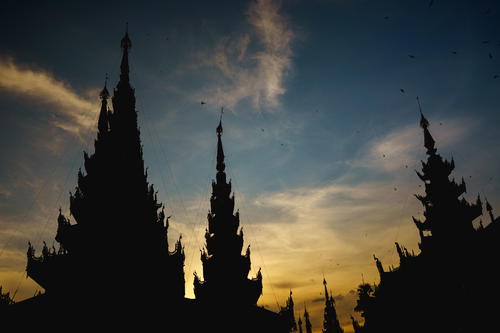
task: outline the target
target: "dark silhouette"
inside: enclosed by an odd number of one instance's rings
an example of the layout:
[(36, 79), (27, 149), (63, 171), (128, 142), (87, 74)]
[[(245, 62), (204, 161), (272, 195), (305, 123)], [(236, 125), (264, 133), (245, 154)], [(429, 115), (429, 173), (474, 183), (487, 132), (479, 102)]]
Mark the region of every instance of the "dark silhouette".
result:
[(500, 297), (500, 292), (496, 287), (495, 263), (498, 259), (500, 247), (498, 244), (500, 219), (494, 217), (491, 205), (486, 204), (490, 222), (486, 227), (481, 221), (476, 229), (472, 222), (482, 214), (482, 203), (478, 195), (475, 203), (470, 203), (460, 196), (466, 192), (466, 186), (464, 180), (459, 183), (448, 179), (455, 166), (453, 159), (449, 162), (438, 155), (434, 140), (429, 130), (430, 125), (426, 118), (421, 114), (420, 124), (424, 133), (424, 145), (427, 150), (427, 161), (422, 163), (422, 172), (417, 172), (418, 177), (425, 183), (425, 195), (415, 195), (424, 207), (424, 221), (413, 218), (420, 236), (420, 253), (416, 254), (397, 243), (395, 245), (400, 261), (399, 267), (385, 270), (380, 260), (374, 256), (380, 279), (379, 285), (361, 284), (358, 289), (358, 299), (355, 311), (360, 312), (365, 321), (363, 326), (353, 319), (353, 326), (356, 332), (370, 333), (375, 332), (485, 332), (495, 330), (494, 317)]
[(287, 323), (288, 329), (290, 332), (295, 331), (297, 331), (297, 324), (295, 320), (295, 316), (294, 303), (292, 295), (292, 291), (290, 289), (289, 297), (286, 302), (285, 306), (280, 308), (280, 315), (285, 319)]
[[(220, 302), (221, 297), (244, 305), (255, 305), (262, 292), (262, 275), (259, 268), (256, 279), (247, 279), (251, 267), (250, 254), (250, 246), (247, 247), (245, 255), (241, 255), (243, 244), (243, 232), (239, 225), (239, 212), (234, 213), (234, 193), (231, 197), (231, 181), (227, 183), (226, 178), (223, 148), (221, 138), (223, 130), (221, 119), (216, 130), (217, 136), (217, 168), (216, 180), (212, 182), (211, 210), (208, 215), (208, 227), (205, 234), (206, 248), (202, 250), (201, 258), (203, 266), (203, 282), (195, 272), (194, 287), (196, 298), (204, 302)], [(234, 292), (238, 292), (238, 297), (234, 298)]]
[[(120, 43), (123, 50), (120, 79), (112, 94), (113, 112), (108, 109), (109, 94), (106, 84), (100, 94), (101, 104), (94, 155), (84, 152), (85, 171), (78, 171), (78, 184), (74, 192), (70, 194), (70, 210), (74, 223), (59, 211), (56, 239), (59, 249), (44, 244), (41, 255), (37, 256), (34, 247), (28, 243), (26, 274), (45, 289), (45, 293), (9, 306), (6, 312), (12, 323), (18, 324), (20, 319), (29, 318), (24, 324), (39, 329), (63, 329), (69, 331), (100, 328), (116, 331), (136, 327), (142, 331), (159, 327), (184, 332), (253, 332), (258, 331), (287, 332), (285, 321), (277, 314), (255, 305), (262, 291), (262, 277), (259, 270), (256, 280), (245, 279), (250, 267), (250, 250), (244, 257), (240, 255), (243, 238), (242, 233), (237, 234), (239, 214), (233, 215), (234, 197), (230, 197), (231, 185), (226, 183), (221, 139), (222, 125), (217, 128), (218, 137), (217, 182), (213, 184), (212, 211), (209, 215), (209, 229), (207, 233), (207, 252), (203, 257), (205, 282), (195, 279), (196, 300), (184, 298), (184, 250), (179, 237), (173, 251), (169, 251), (168, 236), (169, 219), (165, 218), (164, 207), (157, 199), (157, 192), (148, 182), (144, 162), (135, 106), (135, 94), (129, 80), (129, 52), (132, 45), (127, 32)], [(1, 293), (1, 303), (10, 303), (8, 294)]]
[(327, 288), (327, 283), (325, 279), (323, 281), (324, 286), (325, 300), (325, 306), (324, 313), (323, 328), (322, 333), (343, 333), (344, 331), (340, 325), (335, 307), (335, 301), (333, 297), (333, 294), (329, 295)]
[(14, 302), (13, 297), (10, 296), (10, 292), (3, 293), (2, 286), (0, 286), (0, 311), (3, 312), (4, 312), (7, 306), (14, 304)]
[(311, 325), (309, 314), (306, 307), (304, 309), (304, 315), (305, 323), (306, 333), (312, 333), (312, 323)]

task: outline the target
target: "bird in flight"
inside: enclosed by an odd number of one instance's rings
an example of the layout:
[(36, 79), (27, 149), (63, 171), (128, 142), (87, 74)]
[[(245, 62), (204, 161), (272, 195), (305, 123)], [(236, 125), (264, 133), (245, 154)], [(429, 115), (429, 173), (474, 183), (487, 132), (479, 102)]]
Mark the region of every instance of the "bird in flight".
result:
[(414, 55), (410, 55), (410, 54), (407, 56), (413, 59), (416, 57)]
[(452, 53), (456, 55), (457, 53), (457, 51), (452, 51)]
[(432, 7), (432, 6), (434, 2), (434, 0), (430, 0), (428, 6), (429, 8)]
[(400, 87), (400, 91), (403, 93), (405, 93), (405, 90), (401, 88)]
[(484, 44), (488, 44), (489, 42), (489, 40), (485, 40), (481, 42)]
[(489, 59), (493, 59), (493, 57), (491, 53), (489, 53)]
[(495, 79), (499, 77), (499, 75), (494, 75), (493, 79), (494, 78)]
[(203, 105), (207, 103), (203, 101), (202, 100), (200, 104)]

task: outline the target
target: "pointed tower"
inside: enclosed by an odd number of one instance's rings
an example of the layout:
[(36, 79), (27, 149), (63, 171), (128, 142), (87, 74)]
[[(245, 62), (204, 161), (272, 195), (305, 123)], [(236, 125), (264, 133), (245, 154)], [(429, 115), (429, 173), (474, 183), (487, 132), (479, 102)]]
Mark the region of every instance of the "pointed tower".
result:
[(246, 250), (245, 256), (241, 254), (243, 245), (243, 232), (239, 225), (239, 212), (234, 213), (234, 194), (231, 196), (231, 182), (226, 180), (223, 145), (221, 139), (223, 129), (221, 119), (216, 129), (217, 137), (217, 151), (216, 180), (212, 182), (212, 195), (210, 199), (211, 209), (208, 215), (208, 227), (205, 234), (206, 246), (202, 251), (201, 256), (203, 268), (203, 282), (195, 273), (194, 286), (194, 291), (197, 299), (203, 302), (219, 302), (223, 300), (231, 300), (231, 304), (237, 303), (243, 305), (255, 305), (262, 292), (262, 276), (259, 270), (255, 279), (247, 279), (251, 266), (250, 255), (250, 246)]
[(281, 307), (279, 314), (283, 317), (289, 328), (289, 331), (297, 331), (297, 324), (295, 320), (294, 305), (294, 303), (292, 295), (292, 291), (290, 290), (289, 298), (288, 298), (284, 307)]
[(335, 307), (335, 301), (333, 295), (329, 295), (327, 288), (327, 283), (324, 278), (323, 285), (324, 283), (325, 300), (324, 319), (323, 324), (323, 328), (322, 333), (343, 333), (343, 329), (340, 325), (337, 315)]
[(310, 321), (310, 317), (306, 307), (304, 307), (304, 315), (305, 323), (306, 333), (312, 333), (312, 325)]
[(299, 317), (297, 324), (298, 322), (298, 327), (299, 333), (303, 333), (302, 320), (300, 314)]
[(469, 238), (474, 231), (472, 221), (482, 214), (482, 204), (478, 195), (476, 203), (471, 204), (461, 197), (466, 191), (466, 187), (463, 177), (460, 184), (448, 179), (455, 166), (453, 159), (449, 162), (441, 157), (437, 152), (434, 140), (429, 130), (429, 122), (420, 111), (421, 117), (420, 124), (424, 133), (424, 146), (427, 150), (428, 157), (426, 162), (422, 161), (422, 172), (415, 171), (419, 177), (425, 184), (425, 195), (416, 195), (417, 199), (421, 202), (424, 208), (425, 221), (413, 218), (414, 222), (418, 228), (421, 240), (419, 245), (422, 251), (439, 246), (444, 250), (453, 245), (457, 245)]
[(60, 245), (60, 251), (42, 251), (42, 257), (36, 257), (34, 248), (29, 245), (27, 274), (43, 287), (48, 294), (71, 295), (79, 294), (84, 300), (96, 294), (118, 299), (126, 297), (128, 301), (145, 302), (145, 296), (135, 291), (146, 286), (154, 287), (156, 297), (160, 296), (170, 299), (181, 299), (184, 295), (184, 252), (180, 239), (176, 242), (175, 251), (169, 252), (167, 232), (168, 224), (162, 204), (158, 202), (157, 193), (147, 180), (135, 106), (135, 92), (129, 81), (129, 52), (132, 45), (127, 31), (121, 42), (122, 54), (120, 79), (114, 91), (112, 99), (113, 111), (108, 110), (109, 94), (106, 83), (100, 94), (101, 103), (94, 154), (84, 153), (84, 171), (78, 171), (78, 183), (70, 198), (70, 211), (75, 223), (59, 212), (56, 240)]

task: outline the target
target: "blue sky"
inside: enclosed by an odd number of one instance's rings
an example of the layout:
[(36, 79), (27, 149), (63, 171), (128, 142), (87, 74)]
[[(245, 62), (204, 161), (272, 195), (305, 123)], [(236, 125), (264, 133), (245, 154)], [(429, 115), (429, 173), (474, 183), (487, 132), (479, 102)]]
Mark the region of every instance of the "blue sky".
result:
[(371, 254), (376, 253), (385, 265), (397, 264), (394, 240), (416, 250), (418, 235), (410, 219), (422, 212), (412, 194), (422, 190), (414, 172), (424, 157), (416, 98), (418, 94), (441, 154), (456, 161), (455, 178), (466, 178), (469, 198), (486, 195), (495, 208), (500, 205), (498, 140), (500, 72), (500, 5), (494, 1), (434, 1), (430, 8), (428, 1), (262, 0), (257, 1), (77, 2), (6, 2), (0, 15), (0, 148), (3, 154), (0, 166), (0, 282), (9, 289), (19, 288), (19, 299), (30, 296), (37, 287), (23, 276), (27, 240), (40, 248), (42, 239), (52, 244), (59, 206), (68, 212), (68, 192), (75, 187), (77, 170), (83, 165), (82, 150), (91, 151), (99, 102), (98, 95), (107, 72), (111, 88), (119, 80), (120, 42), (127, 21), (133, 45), (130, 57), (132, 83), (135, 87), (146, 165), (172, 220), (170, 234), (173, 239), (182, 233), (186, 244), (187, 297), (192, 297), (192, 272), (200, 269), (198, 254), (206, 221), (211, 181), (215, 174), (215, 131), (221, 106), (224, 110), (224, 147), (247, 242), (252, 246), (253, 269), (264, 268), (264, 294), (260, 302), (274, 310), (293, 287), (296, 300), (310, 302), (315, 327), (319, 330), (321, 303), (313, 301), (320, 296), (323, 273), (338, 297), (343, 324), (347, 324), (354, 300), (351, 290), (364, 279), (375, 282), (378, 278)]

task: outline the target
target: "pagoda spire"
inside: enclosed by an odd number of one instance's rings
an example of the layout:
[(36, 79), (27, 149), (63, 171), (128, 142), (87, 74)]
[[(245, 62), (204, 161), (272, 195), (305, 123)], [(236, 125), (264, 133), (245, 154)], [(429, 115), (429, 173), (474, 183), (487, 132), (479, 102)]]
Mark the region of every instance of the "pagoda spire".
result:
[(329, 295), (328, 293), (326, 280), (324, 279), (323, 281), (325, 293), (325, 306), (324, 315), (323, 328), (322, 333), (342, 333), (344, 332), (339, 322), (336, 311), (335, 306), (335, 301), (333, 297), (333, 294)]
[(303, 333), (302, 320), (300, 314), (298, 320), (298, 325), (299, 333)]
[(424, 131), (424, 147), (427, 148), (427, 154), (429, 155), (433, 155), (435, 154), (437, 150), (435, 147), (435, 141), (432, 136), (429, 130), (428, 131), (429, 123), (429, 122), (425, 117), (422, 112), (421, 106), (420, 103), (419, 98), (417, 95), (417, 100), (421, 117), (420, 121), (420, 125), (421, 127)]
[(306, 306), (304, 306), (304, 315), (305, 323), (306, 333), (312, 333), (312, 323), (311, 325), (309, 314), (307, 310)]
[(121, 63), (120, 69), (121, 69), (120, 79), (119, 85), (121, 84), (120, 83), (125, 84), (129, 84), (129, 69), (128, 54), (129, 50), (132, 46), (132, 44), (128, 34), (128, 21), (126, 24), (126, 31), (124, 36), (121, 41), (121, 46), (123, 50), (122, 58)]
[[(251, 263), (249, 246), (244, 255), (241, 254), (244, 242), (242, 229), (239, 224), (239, 212), (234, 212), (235, 199), (231, 189), (231, 181), (227, 182), (226, 178), (223, 147), (221, 137), (223, 131), (222, 122), (222, 117), (223, 109), (216, 129), (217, 139), (217, 155), (216, 178), (212, 183), (212, 194), (210, 200), (211, 208), (208, 214), (208, 227), (205, 234), (206, 246), (201, 252), (201, 258), (203, 266), (203, 281), (195, 274), (194, 285), (196, 298), (205, 301), (215, 301), (223, 297), (248, 305), (255, 305), (262, 292), (262, 275), (259, 271), (254, 279), (248, 279)], [(234, 291), (239, 292), (239, 297), (234, 300)]]
[[(123, 50), (120, 81), (114, 90), (112, 99), (113, 111), (108, 111), (108, 100), (110, 96), (107, 86), (107, 77), (100, 95), (101, 107), (97, 127), (97, 139), (94, 144), (95, 153), (84, 152), (84, 170), (78, 172), (77, 186), (71, 195), (69, 208), (73, 219), (73, 223), (60, 212), (55, 240), (62, 246), (61, 254), (68, 259), (61, 259), (45, 246), (41, 256), (51, 259), (41, 261), (34, 257), (34, 249), (29, 246), (27, 273), (49, 293), (54, 292), (60, 295), (73, 295), (76, 287), (84, 294), (105, 292), (117, 298), (124, 297), (123, 289), (132, 285), (156, 285), (158, 294), (178, 299), (184, 297), (184, 252), (180, 240), (176, 245), (174, 253), (168, 250), (168, 223), (153, 185), (148, 182), (145, 170), (139, 129), (137, 123), (134, 92), (129, 83), (128, 54), (131, 44), (127, 31), (121, 42)], [(123, 248), (123, 244), (134, 244), (134, 269), (130, 270), (130, 256), (116, 256), (117, 249)], [(102, 276), (121, 276), (111, 287), (101, 281)], [(103, 274), (92, 274), (97, 271)]]
[(285, 318), (283, 319), (287, 322), (288, 328), (292, 331), (297, 331), (297, 324), (295, 320), (294, 305), (294, 303), (292, 295), (292, 291), (290, 289), (289, 297), (286, 302), (285, 307), (281, 307), (280, 314)]
[(414, 222), (418, 229), (421, 240), (419, 247), (423, 251), (437, 246), (446, 251), (450, 242), (454, 243), (460, 242), (475, 230), (471, 221), (482, 214), (482, 205), (479, 196), (475, 203), (471, 204), (461, 197), (466, 191), (466, 186), (463, 178), (461, 183), (448, 179), (455, 167), (454, 160), (448, 161), (436, 153), (435, 142), (429, 131), (429, 121), (423, 116), (419, 99), (417, 98), (420, 114), (420, 125), (424, 132), (424, 145), (427, 150), (427, 161), (422, 161), (422, 172), (416, 171), (419, 178), (425, 183), (425, 195), (416, 194), (416, 198), (421, 202), (424, 208), (424, 221), (414, 218)]
[(217, 136), (218, 140), (217, 147), (217, 164), (216, 169), (218, 173), (222, 173), (225, 171), (224, 154), (221, 138), (222, 132), (223, 134), (222, 119), (223, 110), (221, 107), (221, 112), (219, 124), (216, 129)]

